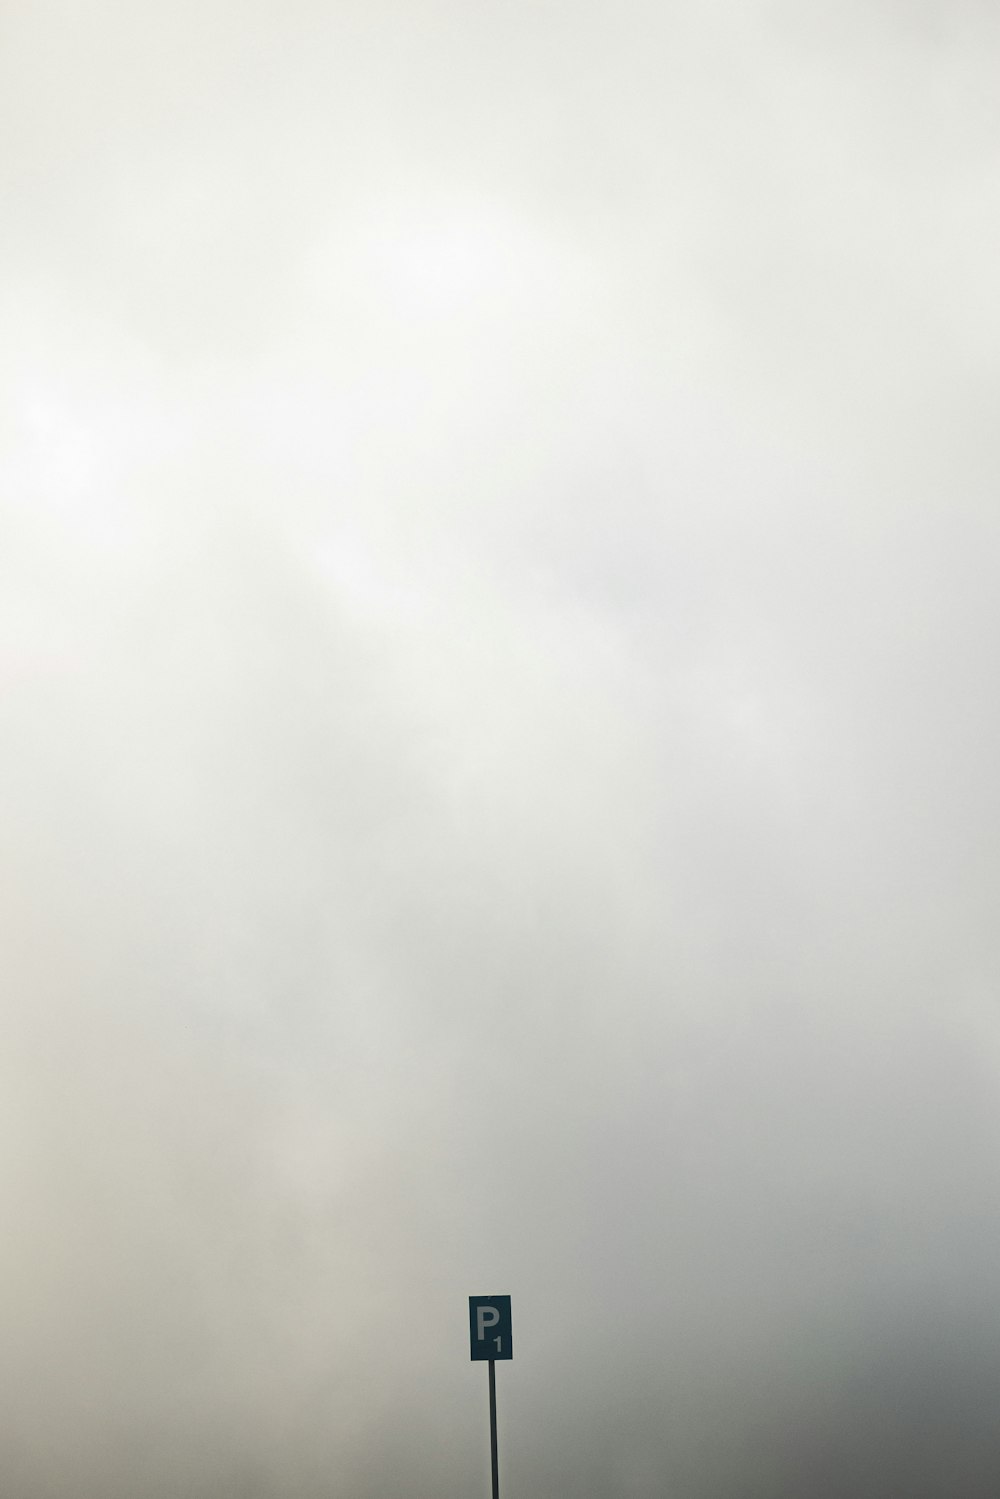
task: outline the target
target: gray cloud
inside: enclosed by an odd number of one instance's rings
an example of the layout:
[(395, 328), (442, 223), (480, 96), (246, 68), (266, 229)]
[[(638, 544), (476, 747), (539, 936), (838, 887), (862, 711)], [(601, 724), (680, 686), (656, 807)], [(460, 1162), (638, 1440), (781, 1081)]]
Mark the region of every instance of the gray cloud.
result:
[(995, 22), (982, 6), (697, 5), (604, 7), (174, 6), (163, 12), (98, 4), (12, 6), (3, 51), (0, 598), (6, 1255), (0, 1303), (3, 1467), (15, 1495), (463, 1495), (486, 1483), (484, 1381), (467, 1362), (465, 1296), (511, 1292), (517, 1357), (499, 1371), (504, 1484), (540, 1495), (983, 1494), (995, 1488), (996, 1094), (997, 571)]

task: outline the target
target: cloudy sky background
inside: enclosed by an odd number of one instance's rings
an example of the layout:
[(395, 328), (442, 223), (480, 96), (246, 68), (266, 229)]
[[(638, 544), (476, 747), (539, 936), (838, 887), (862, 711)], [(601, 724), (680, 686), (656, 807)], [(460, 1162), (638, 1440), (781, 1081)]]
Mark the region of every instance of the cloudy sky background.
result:
[(0, 21), (0, 833), (3, 957), (0, 1469), (12, 1499), (467, 1498), (489, 1486), (485, 1371), (468, 1363), (466, 1296), (513, 1294), (515, 1360), (498, 1368), (504, 1490), (537, 1499), (995, 1496), (1000, 1471), (1000, 1035), (998, 981), (1000, 446), (1000, 12), (971, 0), (686, 0), (513, 4), (7, 0)]

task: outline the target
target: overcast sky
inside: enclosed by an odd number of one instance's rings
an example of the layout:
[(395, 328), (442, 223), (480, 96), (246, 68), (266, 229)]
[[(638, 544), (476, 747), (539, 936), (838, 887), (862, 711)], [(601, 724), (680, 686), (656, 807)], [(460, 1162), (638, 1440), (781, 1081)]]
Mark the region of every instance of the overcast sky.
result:
[(987, 0), (410, 0), (138, 0), (6, 0), (0, 19), (0, 883), (2, 894), (0, 1469), (9, 1499), (474, 1499), (489, 1487), (486, 1371), (468, 1361), (468, 1294), (511, 1293), (515, 1359), (498, 1367), (503, 1499), (995, 1499), (1000, 1475), (1000, 877), (1000, 11)]

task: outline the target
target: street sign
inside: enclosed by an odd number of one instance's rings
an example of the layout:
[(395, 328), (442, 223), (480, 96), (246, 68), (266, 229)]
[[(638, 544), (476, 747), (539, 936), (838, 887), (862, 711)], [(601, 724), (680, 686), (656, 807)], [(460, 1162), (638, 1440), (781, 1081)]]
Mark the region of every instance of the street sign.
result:
[(469, 1300), (471, 1356), (472, 1361), (510, 1360), (512, 1356), (511, 1325), (511, 1296), (471, 1296)]
[(511, 1296), (470, 1296), (469, 1301), (471, 1356), (472, 1361), (488, 1361), (488, 1368), (492, 1493), (493, 1499), (499, 1499), (495, 1360), (512, 1360), (511, 1323)]

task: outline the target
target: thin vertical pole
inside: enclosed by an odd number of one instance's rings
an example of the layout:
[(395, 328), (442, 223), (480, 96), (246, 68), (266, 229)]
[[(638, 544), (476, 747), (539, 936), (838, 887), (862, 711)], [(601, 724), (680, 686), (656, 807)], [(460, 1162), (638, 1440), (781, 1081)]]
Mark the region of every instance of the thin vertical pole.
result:
[(492, 1499), (499, 1499), (498, 1470), (498, 1452), (496, 1407), (495, 1360), (489, 1359), (489, 1392), (491, 1443)]

